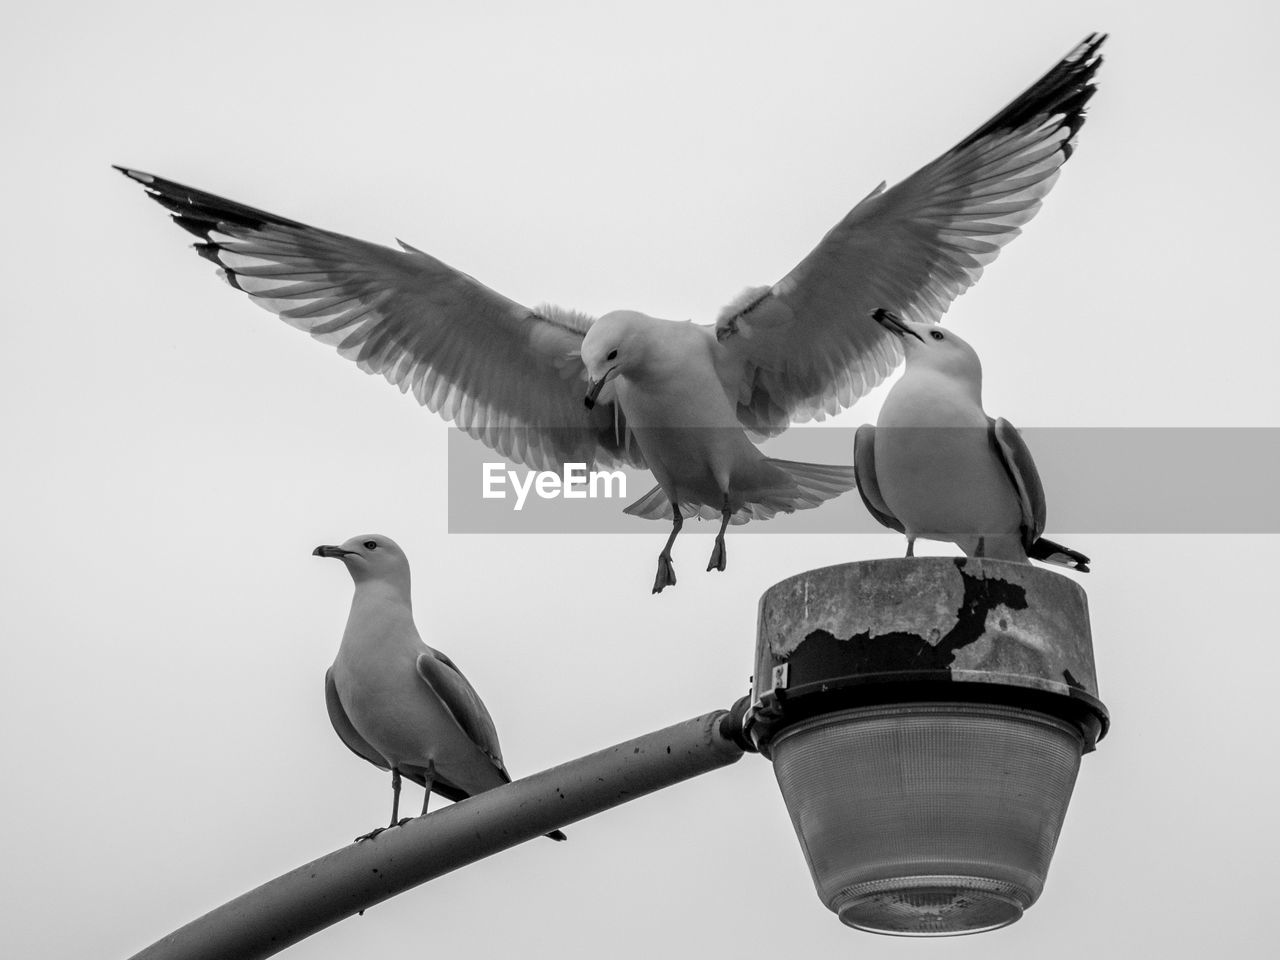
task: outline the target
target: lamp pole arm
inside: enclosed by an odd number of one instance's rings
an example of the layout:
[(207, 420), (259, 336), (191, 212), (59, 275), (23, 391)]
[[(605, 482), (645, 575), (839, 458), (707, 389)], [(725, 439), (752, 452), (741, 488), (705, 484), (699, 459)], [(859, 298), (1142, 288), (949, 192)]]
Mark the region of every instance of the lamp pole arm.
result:
[(663, 788), (735, 762), (746, 749), (740, 733), (745, 698), (730, 711), (719, 710), (616, 745), (456, 803), (377, 836), (374, 840), (350, 845), (293, 870), (208, 912), (136, 954), (131, 960), (251, 960), (268, 957), (322, 929), (415, 886), (533, 838)]

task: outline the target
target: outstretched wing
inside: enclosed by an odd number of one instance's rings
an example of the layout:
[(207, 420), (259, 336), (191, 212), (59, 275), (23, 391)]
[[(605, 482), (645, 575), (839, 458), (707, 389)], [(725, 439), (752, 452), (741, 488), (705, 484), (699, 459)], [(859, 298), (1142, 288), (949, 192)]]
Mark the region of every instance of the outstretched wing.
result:
[(116, 168), (143, 185), (179, 225), (201, 239), (196, 252), (217, 264), (224, 279), (288, 323), (333, 346), (367, 373), (378, 374), (507, 458), (541, 469), (557, 469), (565, 462), (644, 466), (619, 411), (612, 402), (585, 409), (585, 369), (578, 353), (591, 318), (551, 306), (531, 310), (492, 291), (465, 274), (405, 244), (397, 250), (319, 229), (136, 170)]
[(863, 502), (869, 512), (882, 525), (905, 534), (905, 527), (892, 512), (885, 501), (879, 488), (875, 465), (874, 449), (875, 425), (864, 424), (856, 430), (854, 444), (854, 471), (858, 489)]
[(332, 667), (325, 674), (325, 693), (327, 709), (333, 728), (343, 742), (352, 752), (383, 770), (389, 770), (388, 762), (358, 733), (348, 717), (340, 700), (332, 675)]
[(1010, 422), (1002, 418), (996, 419), (988, 417), (990, 441), (1014, 487), (1019, 501), (1022, 517), (1022, 537), (1024, 549), (1030, 551), (1034, 543), (1039, 539), (1045, 527), (1047, 510), (1044, 489), (1032, 456), (1020, 434)]
[(737, 383), (738, 416), (746, 428), (765, 436), (781, 432), (790, 422), (821, 418), (848, 406), (881, 381), (902, 359), (900, 343), (870, 319), (871, 311), (883, 306), (915, 321), (936, 322), (1036, 212), (1072, 151), (1074, 136), (1084, 122), (1084, 109), (1095, 89), (1092, 80), (1102, 60), (1097, 52), (1106, 36), (1091, 35), (1007, 107), (956, 146), (888, 191), (882, 184), (852, 210), (797, 267), (774, 286), (747, 291), (721, 314), (715, 332), (725, 349), (726, 380)]
[(506, 773), (501, 754), (496, 728), (486, 708), (473, 687), (452, 661), (442, 653), (435, 651), (434, 655), (430, 653), (420, 655), (417, 660), (417, 670), (421, 678), (435, 693), (450, 711), (461, 728), (477, 747), (485, 753), (504, 774)]

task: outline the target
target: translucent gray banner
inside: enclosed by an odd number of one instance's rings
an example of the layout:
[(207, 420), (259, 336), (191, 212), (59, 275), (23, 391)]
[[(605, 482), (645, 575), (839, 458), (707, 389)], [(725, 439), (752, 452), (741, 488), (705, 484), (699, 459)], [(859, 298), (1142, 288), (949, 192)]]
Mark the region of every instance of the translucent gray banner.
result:
[[(1059, 533), (1280, 533), (1280, 428), (1027, 428), (1020, 431), (1034, 457), (1048, 500), (1048, 535)], [(585, 465), (542, 473), (509, 461), (458, 429), (448, 431), (448, 528), (450, 533), (654, 533), (656, 524), (621, 512), (657, 484), (649, 471), (631, 468), (596, 472)], [(737, 528), (738, 533), (869, 533), (886, 531), (865, 510), (856, 489), (820, 506)], [(855, 427), (795, 427), (760, 447), (766, 455), (791, 460), (844, 465), (852, 464)]]

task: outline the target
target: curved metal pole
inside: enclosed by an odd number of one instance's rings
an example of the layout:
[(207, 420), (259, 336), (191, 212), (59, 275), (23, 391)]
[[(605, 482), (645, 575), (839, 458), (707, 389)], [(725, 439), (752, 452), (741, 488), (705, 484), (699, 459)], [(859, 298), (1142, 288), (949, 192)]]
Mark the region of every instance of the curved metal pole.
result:
[(608, 748), (457, 803), (380, 835), (375, 840), (348, 846), (283, 875), (211, 911), (136, 954), (133, 960), (247, 960), (267, 957), (336, 922), (417, 885), (555, 829), (700, 774), (732, 764), (745, 749), (731, 738), (741, 714), (719, 710)]

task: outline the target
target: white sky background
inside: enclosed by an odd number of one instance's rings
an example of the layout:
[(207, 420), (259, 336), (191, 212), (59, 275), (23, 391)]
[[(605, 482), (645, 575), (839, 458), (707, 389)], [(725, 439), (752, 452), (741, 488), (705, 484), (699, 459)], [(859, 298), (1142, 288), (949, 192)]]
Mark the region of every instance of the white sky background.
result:
[[(548, 300), (597, 314), (618, 307), (705, 321), (746, 285), (776, 281), (877, 181), (901, 179), (985, 121), (1092, 29), (1112, 32), (1088, 124), (1044, 210), (945, 318), (984, 355), (987, 409), (1024, 426), (1279, 426), (1274, 305), (1275, 19), (1257, 2), (1197, 6), (966, 4), (637, 5), (625, 15), (567, 3), (472, 16), (444, 4), (371, 5), (316, 4), (28, 4), (7, 11), (0, 51), (5, 279), (3, 650), (3, 955), (124, 957), (203, 912), (386, 821), (390, 778), (352, 756), (329, 729), (321, 685), (346, 619), (352, 586), (341, 565), (309, 556), (312, 546), (372, 530), (395, 536), (410, 555), (423, 637), (456, 657), (490, 705), (517, 777), (729, 703), (747, 690), (759, 593), (802, 568), (901, 553), (899, 536), (730, 536), (727, 574), (703, 574), (711, 528), (686, 533), (676, 547), (679, 586), (655, 598), (648, 591), (665, 526), (642, 536), (446, 536), (443, 422), (225, 287), (158, 207), (107, 165), (129, 164), (312, 224), (387, 243), (399, 235), (524, 304)], [(896, 957), (1262, 956), (1271, 932), (1277, 855), (1275, 537), (1081, 536), (1053, 528), (1096, 560), (1088, 587), (1102, 691), (1114, 731), (1085, 762), (1043, 899), (1019, 924), (994, 934), (936, 944), (849, 932), (818, 902), (767, 764), (757, 757), (571, 827), (569, 844), (534, 842), (415, 890), (303, 942), (285, 955), (300, 960), (382, 955), (616, 957), (762, 955)], [(881, 391), (836, 420), (848, 427), (874, 418)]]

